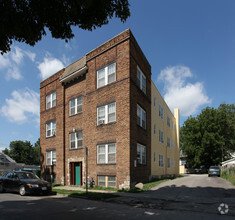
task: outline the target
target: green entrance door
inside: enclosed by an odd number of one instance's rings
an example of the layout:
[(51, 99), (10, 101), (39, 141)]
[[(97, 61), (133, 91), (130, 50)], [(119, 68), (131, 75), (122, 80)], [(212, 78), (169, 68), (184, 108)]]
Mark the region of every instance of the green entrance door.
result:
[(80, 165), (76, 164), (75, 167), (75, 185), (80, 185)]

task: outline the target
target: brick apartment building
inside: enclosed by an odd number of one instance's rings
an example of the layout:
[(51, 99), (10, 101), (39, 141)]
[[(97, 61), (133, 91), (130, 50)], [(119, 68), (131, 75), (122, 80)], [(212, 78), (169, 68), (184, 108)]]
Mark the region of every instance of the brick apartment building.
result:
[[(151, 177), (151, 135), (152, 131), (151, 116), (151, 67), (130, 30), (128, 29), (88, 53), (83, 57), (40, 83), (40, 134), (42, 174), (45, 179), (53, 178), (58, 183), (69, 185), (83, 185), (86, 177), (86, 170), (88, 170), (88, 179), (93, 178), (96, 185), (108, 187), (127, 188), (138, 182), (147, 182)], [(88, 154), (86, 159), (86, 148)]]

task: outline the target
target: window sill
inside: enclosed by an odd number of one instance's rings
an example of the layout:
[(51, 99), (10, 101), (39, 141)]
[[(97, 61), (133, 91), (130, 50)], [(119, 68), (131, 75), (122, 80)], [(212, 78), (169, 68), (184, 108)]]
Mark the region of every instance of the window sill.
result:
[(81, 112), (71, 115), (68, 116), (71, 117), (79, 115), (83, 113), (84, 112)]
[(84, 149), (83, 145), (82, 147), (76, 148), (72, 148), (74, 149), (69, 148), (69, 151), (73, 151), (81, 149)]
[(49, 136), (45, 138), (48, 139), (56, 137), (56, 135), (52, 135), (54, 136)]
[(101, 127), (111, 125), (116, 124), (116, 121), (112, 122), (109, 122), (111, 123), (97, 125), (97, 127)]
[(48, 111), (52, 109), (56, 108), (56, 106), (52, 106), (54, 107), (46, 108), (45, 111)]
[(116, 165), (116, 163), (97, 163), (97, 165)]

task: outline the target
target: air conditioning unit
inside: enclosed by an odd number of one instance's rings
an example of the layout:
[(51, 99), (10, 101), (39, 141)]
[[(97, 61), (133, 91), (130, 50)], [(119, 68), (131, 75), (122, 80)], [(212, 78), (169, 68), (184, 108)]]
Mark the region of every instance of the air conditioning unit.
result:
[(105, 120), (99, 120), (98, 122), (98, 126), (99, 125), (105, 124)]

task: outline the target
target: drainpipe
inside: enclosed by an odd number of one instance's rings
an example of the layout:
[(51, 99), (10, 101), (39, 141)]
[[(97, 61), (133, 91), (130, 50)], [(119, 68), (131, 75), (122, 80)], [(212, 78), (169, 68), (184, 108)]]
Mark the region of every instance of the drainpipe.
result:
[(64, 181), (64, 185), (66, 185), (66, 171), (65, 160), (66, 162), (65, 157), (65, 87), (66, 86), (62, 85), (63, 91), (63, 167)]

